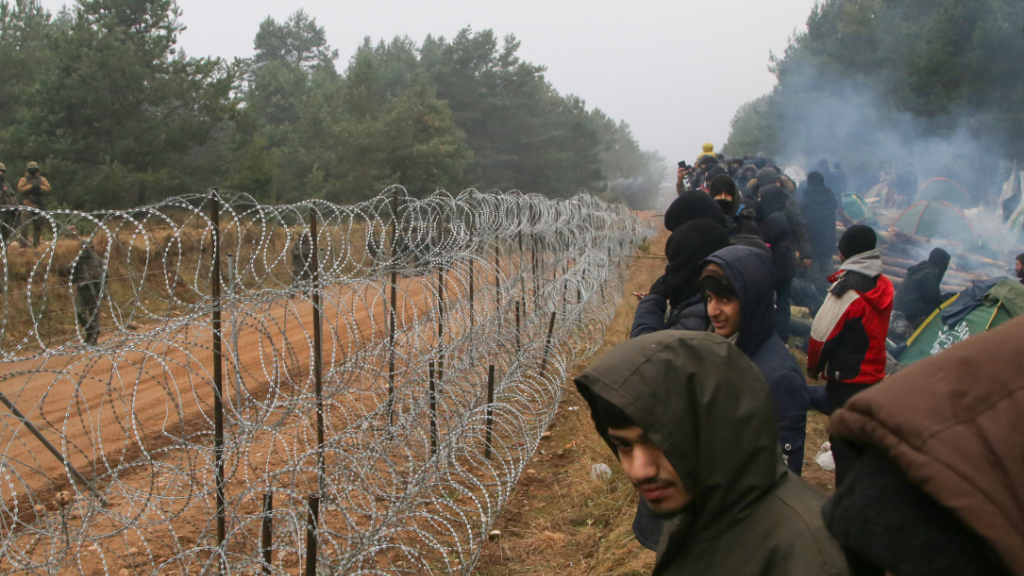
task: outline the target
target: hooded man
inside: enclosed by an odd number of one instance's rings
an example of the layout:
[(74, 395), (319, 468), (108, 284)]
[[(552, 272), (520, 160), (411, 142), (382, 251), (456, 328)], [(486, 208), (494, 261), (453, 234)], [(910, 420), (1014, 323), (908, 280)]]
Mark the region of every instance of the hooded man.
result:
[(822, 286), (833, 272), (833, 259), (836, 248), (836, 224), (839, 205), (832, 190), (825, 185), (825, 179), (822, 173), (815, 171), (808, 174), (806, 187), (801, 197), (800, 206), (807, 223), (812, 257), (812, 265), (807, 274), (814, 285), (823, 291), (826, 287)]
[(779, 455), (770, 393), (756, 367), (734, 346), (721, 337), (704, 332), (662, 331), (621, 343), (574, 380), (589, 405), (596, 428), (621, 463), (624, 472), (652, 511), (665, 520), (654, 576), (698, 575), (823, 576), (848, 574), (840, 549), (824, 530), (819, 511), (825, 497), (786, 469)]
[(746, 195), (750, 181), (754, 180), (758, 170), (757, 166), (751, 163), (748, 163), (741, 167), (736, 177), (736, 183), (738, 188), (742, 194)]
[[(894, 289), (891, 281), (882, 274), (882, 258), (876, 247), (877, 238), (873, 229), (864, 225), (856, 225), (846, 230), (840, 240), (839, 249), (842, 264), (839, 272), (829, 278), (833, 285), (812, 325), (807, 361), (807, 373), (816, 381), (821, 375), (826, 378), (827, 409), (830, 414), (842, 406), (854, 395), (885, 378), (886, 358), (886, 341), (893, 303)], [(852, 454), (841, 442), (832, 441), (837, 486), (841, 485), (852, 464)]]
[[(785, 214), (790, 227), (793, 231), (796, 249), (799, 253), (802, 265), (806, 267), (810, 267), (812, 255), (808, 227), (799, 205), (792, 194), (789, 194), (785, 206)], [(755, 178), (748, 185), (748, 196), (755, 199), (759, 198), (760, 191), (774, 185), (780, 185), (782, 177), (778, 171), (772, 168), (764, 168), (759, 170)]]
[(759, 208), (762, 221), (759, 227), (760, 236), (771, 249), (773, 262), (772, 273), (775, 295), (775, 328), (782, 342), (788, 342), (790, 330), (791, 306), (791, 295), (793, 280), (796, 274), (796, 256), (794, 246), (794, 233), (785, 214), (786, 205), (790, 197), (783, 189), (775, 184), (761, 189)]
[(828, 431), (857, 449), (857, 460), (852, 472), (823, 511), (829, 529), (846, 551), (853, 575), (941, 576), (1024, 575), (1024, 438), (1019, 420), (1024, 410), (1024, 319), (1017, 318), (995, 329), (967, 339), (934, 356), (906, 368), (879, 385), (856, 396), (832, 416)]
[[(45, 209), (43, 197), (50, 192), (51, 187), (47, 179), (39, 174), (39, 168), (38, 163), (33, 161), (27, 164), (25, 175), (20, 179), (17, 189), (23, 198), (22, 205), (41, 210)], [(38, 247), (41, 239), (44, 217), (35, 214), (31, 219), (33, 230), (33, 248)]]
[(934, 311), (952, 295), (944, 295), (941, 291), (941, 283), (950, 262), (950, 254), (941, 248), (936, 248), (931, 251), (928, 259), (909, 268), (905, 279), (895, 294), (893, 306), (893, 311), (903, 314), (905, 318), (915, 329)]
[(772, 260), (764, 250), (743, 246), (733, 246), (717, 251), (706, 259), (700, 282), (712, 330), (717, 334), (732, 341), (757, 367), (768, 384), (776, 411), (778, 426), (778, 438), (786, 465), (796, 474), (801, 474), (806, 433), (806, 414), (809, 408), (809, 393), (806, 381), (798, 363), (775, 332), (773, 309), (774, 283), (772, 279)]
[(684, 224), (693, 220), (704, 219), (710, 220), (718, 224), (724, 229), (727, 225), (726, 219), (720, 208), (708, 194), (699, 190), (695, 190), (682, 193), (676, 198), (666, 211), (664, 218), (664, 225), (671, 233)]
[(744, 204), (738, 190), (738, 186), (728, 174), (715, 177), (710, 184), (708, 194), (722, 210), (727, 220), (726, 232), (731, 237), (741, 236), (758, 237), (757, 215), (755, 209)]
[[(648, 294), (638, 303), (631, 331), (630, 338), (653, 332), (667, 329), (700, 331), (706, 329), (707, 321), (699, 283), (704, 258), (731, 244), (726, 233), (717, 223), (703, 219), (698, 219), (687, 223), (675, 230), (667, 242), (666, 255), (669, 261), (665, 273), (654, 282)], [(666, 316), (670, 304), (671, 312)]]
[(0, 163), (0, 241), (2, 241), (2, 247), (6, 247), (10, 239), (15, 232), (18, 226), (19, 209), (17, 207), (19, 203), (13, 186), (7, 182), (5, 176), (6, 168), (4, 164)]

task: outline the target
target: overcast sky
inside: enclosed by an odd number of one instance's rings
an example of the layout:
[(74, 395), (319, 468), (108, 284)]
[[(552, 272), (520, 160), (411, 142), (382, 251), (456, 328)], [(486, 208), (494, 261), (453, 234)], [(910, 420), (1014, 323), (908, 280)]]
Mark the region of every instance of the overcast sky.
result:
[[(178, 0), (186, 30), (179, 38), (180, 45), (191, 56), (249, 57), (260, 22), (269, 15), (281, 22), (301, 7), (326, 29), (330, 44), (340, 52), (338, 70), (344, 70), (348, 59), (366, 35), (376, 40), (407, 35), (418, 43), (428, 34), (450, 37), (467, 25), (476, 30), (493, 29), (499, 37), (512, 33), (521, 40), (521, 58), (548, 67), (547, 78), (562, 93), (577, 94), (612, 117), (629, 123), (642, 148), (659, 150), (671, 165), (682, 159), (693, 162), (705, 141), (714, 142), (717, 151), (728, 136), (729, 124), (738, 106), (771, 90), (775, 79), (767, 70), (770, 51), (782, 53), (794, 32), (803, 29), (815, 0), (630, 0), (621, 3), (568, 0), (522, 0), (515, 2), (489, 2), (485, 0), (365, 0), (357, 3), (325, 0)], [(43, 5), (56, 12), (66, 2), (62, 0), (42, 0)]]

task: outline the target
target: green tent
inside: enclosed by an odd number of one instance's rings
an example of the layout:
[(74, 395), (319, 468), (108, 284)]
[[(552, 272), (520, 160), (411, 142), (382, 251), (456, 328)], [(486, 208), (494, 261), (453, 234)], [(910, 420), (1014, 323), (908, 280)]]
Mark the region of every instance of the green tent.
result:
[(894, 221), (890, 228), (908, 235), (931, 239), (955, 241), (967, 245), (975, 245), (979, 243), (977, 234), (964, 215), (954, 207), (945, 202), (939, 202), (919, 201), (910, 207)]
[(943, 324), (942, 311), (962, 297), (965, 293), (958, 294), (945, 303), (923, 322), (920, 327), (907, 342), (907, 347), (899, 357), (900, 366), (905, 367), (927, 357), (937, 354), (960, 341), (994, 328), (1011, 319), (1024, 313), (1024, 285), (1017, 281), (1008, 279), (998, 283), (978, 301), (978, 306), (969, 313), (956, 326), (947, 326)]
[(959, 209), (966, 209), (974, 206), (975, 203), (968, 192), (960, 185), (954, 181), (946, 178), (933, 178), (921, 184), (917, 195), (916, 200), (920, 201), (939, 202), (945, 202)]
[(855, 194), (843, 194), (841, 206), (846, 214), (856, 223), (863, 223), (869, 219), (874, 218), (873, 214), (866, 202), (859, 196)]

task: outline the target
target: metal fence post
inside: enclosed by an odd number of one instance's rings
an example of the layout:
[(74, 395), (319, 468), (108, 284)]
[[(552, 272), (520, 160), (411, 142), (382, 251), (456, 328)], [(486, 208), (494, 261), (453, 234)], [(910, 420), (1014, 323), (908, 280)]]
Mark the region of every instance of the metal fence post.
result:
[(324, 443), (325, 442), (323, 404), (322, 359), (321, 290), (319, 260), (317, 221), (317, 210), (311, 210), (310, 217), (310, 233), (312, 237), (312, 257), (310, 262), (313, 281), (312, 299), (313, 309), (313, 338), (314, 342), (313, 359), (313, 372), (315, 391), (317, 434), (318, 475), (318, 485), (319, 493), (323, 494), (325, 478)]
[(212, 340), (214, 395), (214, 443), (216, 498), (216, 534), (218, 547), (223, 547), (226, 537), (225, 502), (224, 455), (223, 382), (222, 328), (221, 307), (221, 281), (220, 258), (221, 233), (220, 224), (220, 202), (217, 189), (213, 188), (210, 192), (211, 204), (211, 220), (213, 236), (212, 281), (211, 289), (212, 305)]

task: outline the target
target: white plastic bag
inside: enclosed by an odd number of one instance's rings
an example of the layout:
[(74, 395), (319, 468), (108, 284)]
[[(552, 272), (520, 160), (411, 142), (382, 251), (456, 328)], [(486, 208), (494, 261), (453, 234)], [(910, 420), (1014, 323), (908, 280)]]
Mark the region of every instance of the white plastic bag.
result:
[(831, 448), (830, 442), (826, 442), (821, 445), (822, 451), (815, 456), (814, 461), (823, 468), (828, 471), (833, 472), (835, 471), (835, 464)]

